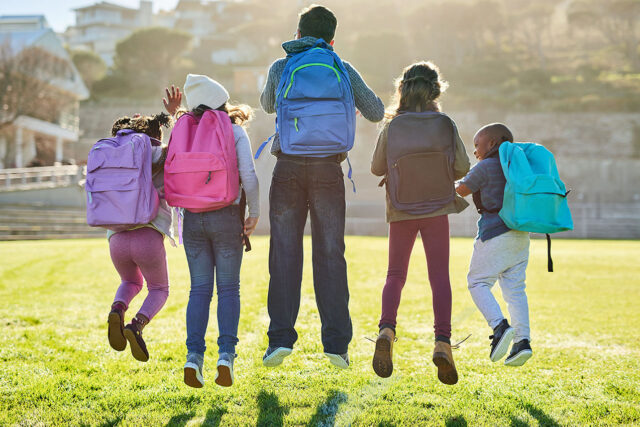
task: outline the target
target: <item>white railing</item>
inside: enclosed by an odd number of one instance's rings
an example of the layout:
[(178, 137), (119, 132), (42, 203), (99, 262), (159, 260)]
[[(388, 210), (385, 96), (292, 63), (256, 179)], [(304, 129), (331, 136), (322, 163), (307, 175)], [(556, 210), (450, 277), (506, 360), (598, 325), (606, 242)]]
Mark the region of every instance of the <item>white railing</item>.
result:
[(60, 187), (64, 187), (79, 183), (84, 178), (85, 172), (85, 167), (73, 165), (61, 166), (40, 167), (24, 168), (0, 169), (0, 192), (53, 188)]

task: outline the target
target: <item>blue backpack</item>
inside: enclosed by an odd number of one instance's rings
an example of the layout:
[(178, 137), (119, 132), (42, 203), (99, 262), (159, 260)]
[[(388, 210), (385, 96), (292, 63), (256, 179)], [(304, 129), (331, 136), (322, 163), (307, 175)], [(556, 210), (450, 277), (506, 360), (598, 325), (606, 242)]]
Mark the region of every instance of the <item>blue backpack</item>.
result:
[[(284, 70), (276, 92), (276, 131), (279, 135), (281, 151), (285, 154), (312, 157), (324, 157), (349, 151), (353, 146), (355, 135), (355, 105), (353, 93), (348, 73), (338, 55), (332, 51), (324, 40), (318, 39), (314, 45), (308, 49), (290, 56)], [(255, 156), (258, 157), (265, 143)]]
[(499, 148), (499, 157), (506, 181), (502, 208), (499, 212), (499, 216), (510, 229), (532, 232), (543, 233), (547, 234), (548, 250), (548, 270), (553, 272), (553, 267), (550, 252), (550, 239), (549, 234), (573, 229), (573, 222), (567, 199), (568, 191), (559, 176), (554, 156), (550, 151), (541, 145), (533, 143), (519, 143), (503, 142)]

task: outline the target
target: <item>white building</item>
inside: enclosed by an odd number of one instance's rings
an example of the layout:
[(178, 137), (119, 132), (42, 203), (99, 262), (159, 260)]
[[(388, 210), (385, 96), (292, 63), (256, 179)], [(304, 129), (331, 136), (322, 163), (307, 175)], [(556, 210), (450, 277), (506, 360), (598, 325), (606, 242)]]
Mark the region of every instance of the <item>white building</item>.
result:
[[(48, 116), (52, 118), (48, 121), (28, 115), (21, 115), (7, 128), (3, 129), (0, 135), (0, 168), (9, 167), (23, 167), (37, 157), (36, 143), (40, 147), (51, 148), (50, 163), (63, 161), (65, 145), (78, 141), (79, 131), (78, 115), (79, 101), (88, 98), (89, 92), (65, 49), (53, 30), (48, 25), (44, 16), (0, 16), (0, 45), (8, 45), (9, 56), (18, 55), (28, 48), (37, 47), (64, 61), (66, 72), (48, 81), (51, 89), (50, 93), (73, 100), (61, 111), (48, 111)], [(39, 70), (30, 70), (30, 74), (37, 76)]]
[(110, 66), (112, 65), (117, 43), (128, 36), (137, 29), (154, 25), (152, 7), (152, 0), (140, 0), (138, 9), (126, 7), (104, 1), (88, 6), (75, 9), (76, 19), (75, 25), (68, 28), (64, 35), (65, 40), (72, 49), (86, 49), (96, 53)]

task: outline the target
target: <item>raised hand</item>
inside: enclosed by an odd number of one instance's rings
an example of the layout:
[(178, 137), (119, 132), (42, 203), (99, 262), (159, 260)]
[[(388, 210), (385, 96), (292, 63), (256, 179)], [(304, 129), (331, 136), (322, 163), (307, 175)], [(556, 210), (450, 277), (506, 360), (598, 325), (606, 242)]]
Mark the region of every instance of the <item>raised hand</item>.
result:
[(173, 85), (172, 84), (171, 89), (165, 87), (166, 97), (167, 98), (163, 98), (163, 103), (165, 108), (170, 115), (175, 115), (181, 105), (182, 95), (181, 90)]

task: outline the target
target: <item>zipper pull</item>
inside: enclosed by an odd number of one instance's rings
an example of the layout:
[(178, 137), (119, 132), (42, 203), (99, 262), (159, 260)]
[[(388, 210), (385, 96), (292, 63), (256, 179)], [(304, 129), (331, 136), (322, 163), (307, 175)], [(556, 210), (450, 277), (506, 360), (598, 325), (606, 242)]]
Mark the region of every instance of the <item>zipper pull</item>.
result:
[(211, 173), (213, 172), (209, 171), (207, 179), (205, 183), (206, 184), (208, 184), (211, 178)]

